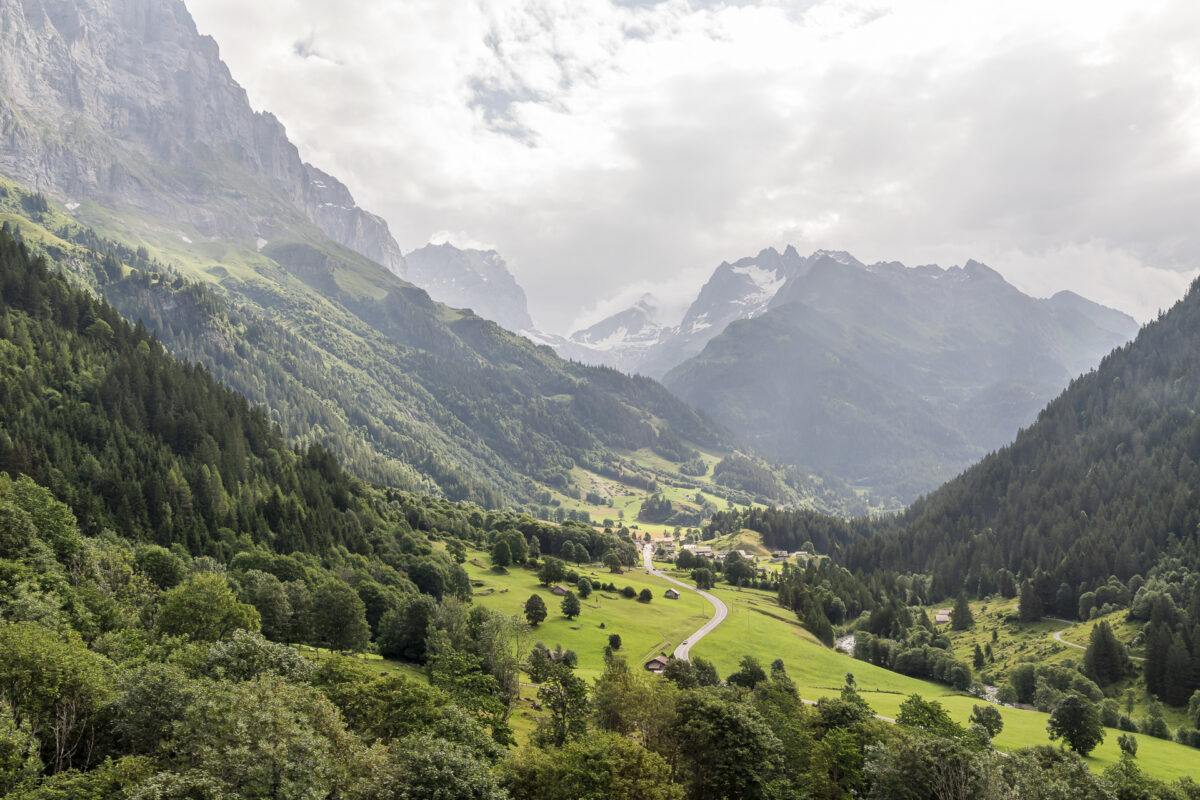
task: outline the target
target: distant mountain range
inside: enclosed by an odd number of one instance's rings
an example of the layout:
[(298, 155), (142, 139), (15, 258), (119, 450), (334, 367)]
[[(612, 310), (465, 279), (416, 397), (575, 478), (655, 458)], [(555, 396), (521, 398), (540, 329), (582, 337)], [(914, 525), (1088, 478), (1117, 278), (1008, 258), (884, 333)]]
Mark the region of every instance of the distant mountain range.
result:
[(677, 326), (661, 322), (654, 298), (646, 295), (634, 305), (566, 338), (546, 339), (564, 356), (587, 363), (602, 364), (629, 372), (661, 377), (673, 367), (700, 352), (711, 339), (720, 334), (732, 321), (755, 318), (765, 312), (778, 292), (788, 281), (804, 272), (809, 262), (790, 246), (781, 254), (773, 249), (762, 250), (757, 256), (720, 264)]
[(887, 506), (904, 505), (1006, 442), (1073, 378), (1095, 366), (1104, 354), (1133, 337), (1139, 327), (1131, 317), (1066, 291), (1046, 300), (1028, 297), (977, 261), (948, 269), (932, 266), (909, 268), (895, 262), (866, 265), (844, 251), (819, 250), (806, 257), (790, 246), (719, 265), (677, 325), (665, 325), (653, 296), (644, 296), (632, 306), (566, 338), (534, 330), (520, 290), (496, 253), (464, 250), (441, 244), (407, 254), (409, 276), (448, 303), (466, 305), (572, 360), (661, 378), (673, 392), (730, 428), (760, 452), (785, 463), (864, 487)]
[[(663, 378), (668, 388), (743, 436), (761, 452), (786, 462), (831, 474), (904, 504), (953, 476), (991, 450), (1003, 446), (1076, 376), (1094, 367), (1107, 352), (1131, 339), (1139, 327), (1132, 318), (1065, 291), (1045, 300), (1025, 296), (993, 270), (972, 260), (962, 268), (907, 267), (895, 262), (867, 266), (846, 254), (819, 251), (806, 259), (791, 258), (793, 269), (756, 316), (729, 323), (700, 353), (673, 367)], [(690, 333), (689, 320), (707, 320), (689, 311), (679, 334)]]

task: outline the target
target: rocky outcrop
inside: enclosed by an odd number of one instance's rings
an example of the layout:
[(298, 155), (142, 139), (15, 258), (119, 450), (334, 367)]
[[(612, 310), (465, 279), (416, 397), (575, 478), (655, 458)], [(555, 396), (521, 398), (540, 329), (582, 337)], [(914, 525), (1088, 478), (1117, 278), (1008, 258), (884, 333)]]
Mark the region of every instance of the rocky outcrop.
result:
[(199, 33), (184, 4), (178, 0), (0, 0), (0, 173), (65, 200), (88, 201), (195, 228), (201, 235), (230, 240), (270, 239), (309, 221), (335, 240), (401, 274), (404, 260), (384, 221), (359, 209), (343, 185), (303, 162), (277, 118), (255, 111), (221, 59), (216, 41)]
[(649, 314), (645, 298), (633, 307), (612, 316), (555, 344), (560, 355), (592, 364), (601, 364), (632, 373), (640, 373), (659, 378), (672, 368), (701, 352), (706, 344), (734, 321), (753, 318), (767, 311), (777, 292), (791, 280), (803, 274), (824, 251), (819, 251), (809, 258), (801, 257), (794, 247), (788, 246), (782, 254), (772, 247), (733, 263), (723, 262), (714, 271), (678, 325), (664, 326), (657, 318), (657, 310)]
[(533, 324), (528, 312), (526, 296), (508, 269), (504, 260), (495, 250), (460, 249), (448, 243), (435, 245), (431, 244), (405, 255), (407, 271), (404, 278), (427, 291), (433, 299), (458, 308), (469, 308), (481, 317), (492, 320), (508, 330), (519, 332), (533, 330)]

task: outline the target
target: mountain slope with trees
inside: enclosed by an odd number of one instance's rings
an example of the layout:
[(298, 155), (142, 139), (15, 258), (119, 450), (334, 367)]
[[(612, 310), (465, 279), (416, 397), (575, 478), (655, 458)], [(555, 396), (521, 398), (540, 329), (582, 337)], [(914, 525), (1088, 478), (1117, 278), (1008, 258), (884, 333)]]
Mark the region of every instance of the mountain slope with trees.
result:
[(708, 413), (770, 457), (864, 486), (898, 506), (911, 501), (993, 450), (1003, 445), (1075, 376), (1136, 333), (1134, 320), (1068, 293), (1043, 301), (1024, 295), (992, 270), (975, 262), (946, 270), (929, 266), (909, 269), (895, 263), (866, 266), (844, 254), (816, 253), (772, 297), (769, 311), (755, 318), (733, 322), (699, 354), (671, 370), (663, 379), (668, 388)]

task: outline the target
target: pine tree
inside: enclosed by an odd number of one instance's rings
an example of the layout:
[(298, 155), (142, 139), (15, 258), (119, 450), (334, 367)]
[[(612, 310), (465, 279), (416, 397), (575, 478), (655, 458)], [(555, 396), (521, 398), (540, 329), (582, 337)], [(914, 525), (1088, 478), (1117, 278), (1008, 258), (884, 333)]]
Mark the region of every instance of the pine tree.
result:
[(951, 620), (952, 628), (959, 631), (968, 630), (973, 626), (974, 622), (973, 614), (966, 596), (964, 592), (960, 592), (957, 598), (956, 603), (951, 613)]
[(1181, 706), (1187, 703), (1191, 690), (1190, 674), (1191, 660), (1185, 643), (1181, 634), (1176, 633), (1167, 651), (1163, 679), (1160, 696), (1163, 702), (1173, 706)]
[(1039, 599), (1031, 581), (1027, 580), (1021, 584), (1019, 604), (1019, 617), (1022, 622), (1035, 622), (1040, 620), (1043, 615), (1042, 603)]
[(982, 650), (977, 642), (974, 647), (973, 658), (973, 665), (974, 669), (979, 670), (983, 669), (985, 665), (985, 658), (983, 650)]
[(1102, 688), (1122, 679), (1128, 670), (1129, 660), (1125, 646), (1116, 639), (1111, 627), (1107, 621), (1102, 621), (1092, 629), (1090, 642), (1084, 657), (1084, 672)]

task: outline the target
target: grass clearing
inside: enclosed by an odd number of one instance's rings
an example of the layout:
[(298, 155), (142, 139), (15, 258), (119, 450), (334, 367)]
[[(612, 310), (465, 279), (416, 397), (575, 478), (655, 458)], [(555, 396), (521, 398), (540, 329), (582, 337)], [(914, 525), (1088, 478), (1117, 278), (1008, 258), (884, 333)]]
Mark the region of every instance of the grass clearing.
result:
[[(771, 592), (732, 589), (722, 585), (712, 591), (730, 607), (727, 621), (697, 644), (692, 653), (713, 662), (723, 677), (736, 669), (743, 655), (754, 655), (766, 668), (774, 658), (782, 658), (802, 697), (812, 700), (835, 695), (843, 685), (846, 672), (853, 674), (860, 692), (878, 714), (895, 719), (905, 698), (914, 693), (942, 703), (955, 720), (966, 725), (973, 707), (985, 701), (942, 685), (891, 672), (824, 647), (795, 621), (793, 613), (778, 606)], [(1200, 750), (1135, 733), (1139, 745), (1137, 763), (1145, 773), (1167, 780), (1200, 774)], [(994, 743), (1002, 750), (1052, 743), (1046, 731), (1047, 713), (997, 706), (1006, 725)], [(1105, 740), (1086, 761), (1097, 772), (1119, 761), (1118, 729), (1106, 729)], [(1036, 624), (1030, 633), (1044, 640), (1063, 625), (1047, 621)], [(686, 580), (686, 573), (676, 572), (675, 576)]]
[[(1123, 609), (1087, 622), (1072, 623), (1051, 619), (1022, 624), (1017, 618), (1017, 600), (995, 596), (970, 603), (976, 625), (966, 631), (953, 631), (948, 624), (939, 626), (939, 632), (949, 636), (956, 657), (971, 664), (976, 643), (984, 651), (990, 644), (993, 658), (979, 674), (988, 682), (998, 684), (1003, 681), (1011, 669), (1021, 663), (1057, 663), (1070, 661), (1080, 665), (1093, 628), (1101, 621), (1109, 622), (1117, 638), (1126, 644), (1138, 673), (1108, 688), (1108, 693), (1119, 701), (1123, 713), (1131, 704), (1133, 719), (1139, 720), (1149, 715), (1152, 699), (1146, 692), (1140, 674), (1140, 657), (1144, 657), (1144, 648), (1130, 646), (1140, 632), (1142, 626), (1126, 619), (1127, 613)], [(1172, 731), (1187, 723), (1186, 709), (1163, 706), (1163, 717)], [(931, 618), (935, 609), (949, 607), (948, 601), (940, 606), (930, 606), (926, 610)], [(1078, 646), (1074, 647), (1056, 640), (1056, 632), (1063, 639)]]
[(661, 651), (670, 654), (679, 643), (710, 619), (713, 612), (712, 605), (696, 594), (684, 591), (677, 601), (662, 596), (671, 584), (638, 568), (615, 575), (602, 568), (587, 565), (574, 568), (595, 585), (612, 581), (619, 589), (628, 585), (639, 591), (648, 587), (655, 597), (648, 605), (598, 588), (582, 603), (582, 613), (572, 621), (561, 614), (561, 598), (539, 583), (536, 573), (515, 565), (504, 575), (491, 570), (489, 556), (478, 551), (469, 551), (468, 560), (464, 565), (471, 580), (476, 604), (523, 618), (523, 606), (531, 594), (538, 593), (547, 604), (548, 618), (530, 632), (529, 647), (538, 640), (552, 648), (559, 644), (576, 652), (579, 658), (578, 673), (586, 679), (598, 677), (604, 670), (603, 653), (610, 634), (619, 634), (623, 642), (620, 651), (632, 665), (639, 666)]

